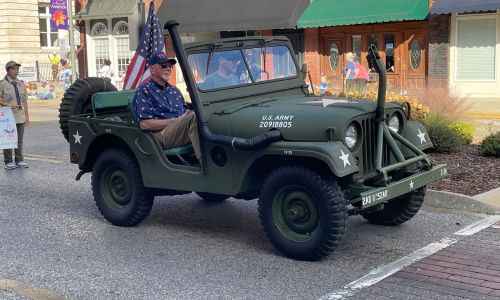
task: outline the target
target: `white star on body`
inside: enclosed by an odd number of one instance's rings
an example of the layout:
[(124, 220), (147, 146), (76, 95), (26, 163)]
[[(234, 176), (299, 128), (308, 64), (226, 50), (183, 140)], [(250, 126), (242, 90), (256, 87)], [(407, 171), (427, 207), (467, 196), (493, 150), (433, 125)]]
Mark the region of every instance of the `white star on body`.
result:
[(416, 135), (420, 138), (420, 142), (421, 144), (426, 143), (425, 134), (425, 132), (421, 132), (419, 128), (418, 130), (419, 134)]
[(78, 130), (75, 135), (72, 136), (75, 138), (75, 144), (77, 143), (81, 145), (81, 140), (82, 136), (79, 135)]
[(349, 153), (345, 154), (341, 148), (341, 152), (342, 154), (339, 158), (343, 161), (344, 165), (344, 169), (346, 166), (347, 165), (351, 165), (351, 163), (349, 161)]
[(409, 184), (410, 185), (410, 189), (413, 189), (414, 187), (414, 182), (411, 180)]
[(319, 101), (314, 101), (304, 102), (307, 103), (311, 103), (313, 104), (320, 103), (324, 106), (322, 107), (326, 107), (332, 104), (341, 103), (358, 103), (356, 102), (345, 99), (322, 99)]

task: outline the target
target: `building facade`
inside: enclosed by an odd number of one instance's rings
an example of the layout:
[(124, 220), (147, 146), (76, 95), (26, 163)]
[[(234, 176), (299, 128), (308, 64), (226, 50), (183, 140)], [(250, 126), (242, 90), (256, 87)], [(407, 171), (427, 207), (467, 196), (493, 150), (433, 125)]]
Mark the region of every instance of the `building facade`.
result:
[[(14, 1), (6, 0), (0, 1), (0, 65), (2, 65), (0, 72), (4, 77), (5, 71), (3, 67), (7, 61), (14, 60), (22, 64), (20, 78), (27, 80), (35, 80), (52, 79), (49, 56), (54, 52), (65, 59), (69, 45), (68, 30), (51, 30), (50, 25), (50, 17), (49, 8), (50, 0), (18, 0)], [(77, 44), (79, 41), (79, 34), (77, 31), (75, 35)]]
[(347, 60), (347, 53), (353, 53), (356, 61), (362, 65), (370, 74), (370, 84), (374, 85), (378, 78), (371, 63), (366, 59), (369, 45), (373, 44), (377, 47), (379, 54), (386, 66), (388, 89), (400, 94), (419, 94), (427, 87), (429, 36), (429, 28), (427, 18), (429, 6), (426, 0), (411, 1), (407, 0), (397, 2), (388, 0), (366, 2), (359, 0), (348, 1), (338, 0), (314, 0), (299, 19), (297, 23), (299, 28), (304, 28), (305, 49), (306, 55), (305, 59), (312, 76), (312, 80), (315, 85), (319, 84), (321, 74), (325, 75), (332, 93), (337, 94), (345, 89), (343, 82)]

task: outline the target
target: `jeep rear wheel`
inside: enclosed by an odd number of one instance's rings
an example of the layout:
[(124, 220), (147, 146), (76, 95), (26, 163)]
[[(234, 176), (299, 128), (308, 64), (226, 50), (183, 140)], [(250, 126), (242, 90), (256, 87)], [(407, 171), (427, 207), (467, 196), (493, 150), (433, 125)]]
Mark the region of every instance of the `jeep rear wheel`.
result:
[(97, 206), (102, 215), (111, 223), (115, 225), (128, 227), (137, 225), (143, 221), (149, 214), (151, 210), (154, 198), (143, 185), (142, 178), (139, 167), (133, 157), (125, 151), (118, 149), (109, 149), (99, 156), (94, 166), (92, 176), (92, 187), (95, 200)]
[(364, 214), (362, 216), (371, 223), (380, 225), (397, 226), (409, 220), (417, 214), (423, 203), (426, 192), (426, 187), (422, 187), (414, 192), (400, 196), (386, 204), (382, 210)]
[(91, 112), (91, 99), (92, 95), (98, 92), (113, 91), (117, 91), (116, 87), (112, 85), (109, 78), (88, 77), (88, 78), (79, 79), (74, 82), (65, 93), (60, 105), (59, 114), (59, 118), (60, 128), (65, 139), (69, 141), (69, 135), (68, 122), (70, 117), (74, 115), (82, 114)]
[(339, 186), (333, 177), (323, 175), (303, 167), (283, 167), (271, 173), (265, 180), (259, 201), (259, 215), (262, 226), (268, 238), (276, 249), (283, 254), (289, 257), (302, 260), (316, 260), (328, 256), (341, 241), (345, 232), (347, 217), (345, 200)]
[(221, 202), (229, 198), (231, 196), (220, 194), (209, 193), (203, 192), (196, 192), (197, 195), (204, 200), (210, 202)]

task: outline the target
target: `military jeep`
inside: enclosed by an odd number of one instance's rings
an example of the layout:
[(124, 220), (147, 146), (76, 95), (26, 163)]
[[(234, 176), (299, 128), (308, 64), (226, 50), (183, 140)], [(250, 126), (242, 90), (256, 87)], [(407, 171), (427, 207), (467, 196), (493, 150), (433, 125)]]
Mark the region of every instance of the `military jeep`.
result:
[[(303, 260), (316, 260), (329, 256), (345, 235), (347, 216), (359, 214), (373, 224), (398, 225), (411, 219), (420, 209), (426, 192), (426, 185), (446, 175), (446, 165), (433, 166), (423, 151), (433, 146), (425, 128), (411, 118), (409, 104), (385, 103), (386, 78), (385, 69), (375, 47), (371, 45), (369, 58), (373, 61), (379, 74), (378, 101), (316, 96), (309, 92), (305, 80), (307, 67), (299, 68), (289, 41), (283, 37), (255, 37), (222, 39), (206, 42), (181, 44), (176, 21), (168, 21), (165, 26), (170, 34), (196, 116), (202, 151), (202, 161), (196, 160), (191, 144), (163, 150), (151, 133), (140, 130), (132, 105), (134, 91), (119, 91), (106, 80), (98, 78), (79, 79), (66, 93), (60, 106), (60, 123), (63, 134), (70, 143), (70, 160), (79, 166), (78, 181), (85, 172), (92, 172), (92, 189), (97, 208), (110, 223), (120, 226), (136, 226), (150, 214), (154, 196), (183, 194), (194, 192), (205, 201), (220, 202), (230, 197), (249, 200), (258, 198), (258, 213), (264, 231), (275, 248), (288, 257)], [(238, 56), (230, 79), (220, 84), (206, 84), (206, 78), (217, 71), (224, 55)]]

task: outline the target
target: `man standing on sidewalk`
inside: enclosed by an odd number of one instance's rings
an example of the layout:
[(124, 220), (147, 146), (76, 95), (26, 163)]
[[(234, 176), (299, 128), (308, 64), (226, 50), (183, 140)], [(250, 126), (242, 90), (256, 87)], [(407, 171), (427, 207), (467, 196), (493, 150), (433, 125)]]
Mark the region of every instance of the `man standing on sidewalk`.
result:
[(12, 157), (12, 149), (4, 149), (3, 152), (5, 165), (4, 168), (8, 170), (18, 168), (29, 168), (28, 164), (24, 162), (23, 151), (23, 142), (24, 128), (29, 125), (28, 99), (26, 87), (23, 82), (18, 79), (19, 67), (22, 66), (14, 61), (9, 61), (5, 66), (7, 73), (4, 79), (0, 81), (0, 105), (12, 108), (14, 117), (16, 122), (18, 141), (17, 149), (15, 149), (15, 161)]

